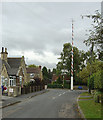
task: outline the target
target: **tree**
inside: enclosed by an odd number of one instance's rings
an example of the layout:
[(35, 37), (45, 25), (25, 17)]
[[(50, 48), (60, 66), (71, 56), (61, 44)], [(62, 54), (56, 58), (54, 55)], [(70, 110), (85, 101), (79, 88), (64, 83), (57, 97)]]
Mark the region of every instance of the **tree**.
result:
[(45, 66), (42, 68), (43, 80), (45, 84), (48, 84), (49, 83), (48, 72), (47, 68)]
[(93, 75), (95, 76), (94, 79), (94, 88), (95, 88), (99, 90), (103, 90), (103, 70), (101, 70), (97, 72)]
[(50, 69), (48, 69), (48, 79), (51, 80), (52, 78), (52, 73)]
[(103, 30), (102, 23), (102, 19), (101, 15), (98, 10), (96, 10), (94, 15), (87, 15), (84, 17), (91, 18), (93, 21), (93, 25), (92, 23), (93, 29), (91, 30), (89, 30), (89, 36), (87, 40), (84, 40), (84, 43), (88, 46), (92, 46), (93, 43), (95, 47), (96, 46), (100, 61), (101, 60), (103, 60)]
[(61, 78), (59, 77), (56, 82), (58, 84), (62, 84), (63, 82)]
[(52, 74), (56, 74), (56, 69), (54, 68), (53, 67)]
[[(57, 65), (57, 67), (56, 74), (59, 75), (62, 73), (61, 70), (64, 69), (67, 71), (67, 75), (70, 76), (71, 76), (71, 59), (72, 55), (71, 57), (72, 45), (69, 43), (65, 43), (63, 46), (63, 50), (60, 55), (61, 55), (59, 59), (60, 60)], [(77, 74), (80, 70), (82, 68), (86, 65), (84, 65), (85, 58), (84, 51), (77, 50), (79, 49), (75, 47), (73, 47), (74, 55), (73, 53), (74, 57), (74, 66), (73, 71), (74, 69), (73, 73), (74, 71), (74, 80), (76, 80)]]
[(38, 67), (36, 65), (32, 64), (30, 65), (27, 66), (29, 67), (33, 67), (31, 68), (36, 67)]
[(92, 75), (88, 78), (88, 86), (90, 89), (91, 90), (95, 89), (94, 88), (94, 81), (95, 75), (94, 74)]
[(89, 76), (89, 72), (87, 68), (88, 67), (86, 67), (81, 70), (83, 71), (80, 71), (77, 75), (81, 81), (82, 83), (87, 85), (87, 81)]
[[(92, 86), (90, 85), (92, 80), (93, 80), (93, 76), (95, 79), (94, 74), (97, 74), (97, 72), (103, 70), (103, 62), (99, 61), (100, 60), (96, 60), (93, 62), (91, 63), (93, 64), (87, 63), (87, 66), (81, 70), (78, 74), (78, 76), (82, 81), (82, 82), (86, 84), (89, 83), (89, 84), (87, 85)], [(90, 80), (88, 83), (88, 78)], [(90, 74), (91, 71), (91, 76)], [(98, 79), (98, 78), (97, 77), (97, 79)]]

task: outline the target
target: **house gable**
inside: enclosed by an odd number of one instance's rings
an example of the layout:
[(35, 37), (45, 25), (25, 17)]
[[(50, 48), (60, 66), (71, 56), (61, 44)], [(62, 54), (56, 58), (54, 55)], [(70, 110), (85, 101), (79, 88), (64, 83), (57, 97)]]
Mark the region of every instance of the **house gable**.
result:
[(1, 74), (1, 76), (4, 76), (5, 78), (9, 78), (9, 76), (6, 68), (4, 64), (3, 63)]

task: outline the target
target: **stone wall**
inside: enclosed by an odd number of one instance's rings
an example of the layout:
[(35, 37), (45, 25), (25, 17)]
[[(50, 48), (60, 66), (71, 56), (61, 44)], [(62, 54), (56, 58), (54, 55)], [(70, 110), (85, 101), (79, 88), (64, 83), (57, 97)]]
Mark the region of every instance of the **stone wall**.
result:
[(3, 77), (8, 79), (8, 85), (9, 83), (9, 78), (5, 65), (2, 66), (3, 68), (1, 72), (0, 79), (0, 86), (1, 84), (1, 76), (5, 76)]
[(21, 95), (21, 87), (19, 86), (12, 86), (8, 87), (8, 96), (16, 97), (17, 96)]

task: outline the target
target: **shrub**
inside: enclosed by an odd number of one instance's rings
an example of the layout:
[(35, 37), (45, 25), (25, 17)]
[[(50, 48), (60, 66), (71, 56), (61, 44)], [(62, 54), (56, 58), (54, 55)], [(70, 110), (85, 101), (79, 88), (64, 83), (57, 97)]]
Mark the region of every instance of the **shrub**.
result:
[[(63, 88), (63, 84), (58, 84), (54, 83), (56, 84), (48, 84), (48, 86), (46, 87), (51, 88)], [(64, 88), (66, 88), (70, 89), (70, 85), (68, 84), (64, 84)]]
[(103, 70), (101, 71), (99, 71), (93, 74), (96, 76), (94, 78), (94, 88), (99, 89), (103, 89)]
[(59, 77), (57, 80), (57, 84), (62, 84), (63, 82), (61, 78)]
[(94, 99), (96, 103), (99, 103), (101, 101), (102, 97), (101, 94), (102, 96), (102, 92), (101, 92), (97, 90), (95, 90), (94, 95)]
[(94, 80), (95, 74), (94, 74), (89, 77), (91, 78), (88, 78), (88, 86), (90, 89), (94, 89)]
[(70, 84), (64, 84), (64, 88), (66, 88), (70, 89)]

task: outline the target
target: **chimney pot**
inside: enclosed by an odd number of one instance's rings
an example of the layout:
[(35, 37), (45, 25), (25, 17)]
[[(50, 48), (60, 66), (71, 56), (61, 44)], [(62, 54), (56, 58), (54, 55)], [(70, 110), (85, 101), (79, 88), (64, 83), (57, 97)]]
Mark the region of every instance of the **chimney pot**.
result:
[(4, 47), (2, 47), (2, 54), (4, 51)]
[(41, 66), (38, 67), (41, 69)]
[(7, 52), (7, 48), (5, 48), (5, 52)]
[(8, 54), (7, 52), (7, 48), (5, 48), (5, 53)]

